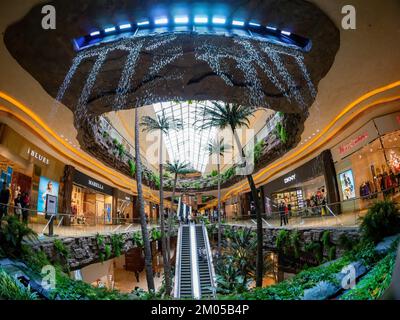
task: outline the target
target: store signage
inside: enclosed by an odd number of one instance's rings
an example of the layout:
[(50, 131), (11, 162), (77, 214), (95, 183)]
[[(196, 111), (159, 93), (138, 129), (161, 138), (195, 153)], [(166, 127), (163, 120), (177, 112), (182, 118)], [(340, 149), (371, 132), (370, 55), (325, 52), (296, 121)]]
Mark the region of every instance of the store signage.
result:
[(368, 139), (369, 135), (368, 136), (368, 132), (365, 132), (353, 139), (349, 142), (340, 146), (339, 147), (339, 151), (340, 155), (342, 155), (353, 149), (353, 148), (358, 146), (361, 143)]
[(36, 151), (30, 148), (28, 148), (27, 152), (29, 156), (30, 156), (35, 159), (36, 159), (41, 162), (47, 165), (49, 165), (49, 159), (46, 157), (42, 155)]
[(113, 195), (113, 189), (112, 187), (102, 183), (101, 182), (86, 175), (76, 170), (74, 174), (73, 182), (81, 186), (90, 188), (105, 194), (112, 195)]
[(88, 179), (88, 185), (91, 186), (92, 186), (98, 189), (104, 190), (104, 186), (100, 183), (92, 180), (90, 179)]
[(295, 180), (296, 178), (296, 174), (294, 174), (285, 178), (284, 179), (284, 183), (286, 184), (291, 182)]

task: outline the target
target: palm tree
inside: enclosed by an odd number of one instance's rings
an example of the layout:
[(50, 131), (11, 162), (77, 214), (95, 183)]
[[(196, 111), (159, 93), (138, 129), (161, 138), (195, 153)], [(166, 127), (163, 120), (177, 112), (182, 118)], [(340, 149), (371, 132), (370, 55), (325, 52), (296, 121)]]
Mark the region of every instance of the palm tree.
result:
[[(189, 164), (185, 162), (181, 162), (178, 160), (173, 161), (175, 162), (167, 162), (166, 166), (166, 170), (173, 174), (174, 174), (174, 179), (172, 197), (172, 203), (171, 208), (173, 212), (174, 211), (175, 201), (175, 195), (178, 176), (179, 174), (183, 174), (188, 172), (189, 166)], [(169, 213), (168, 220), (168, 235), (167, 240), (168, 256), (170, 259), (170, 231), (172, 227), (172, 218), (170, 214)]]
[(220, 156), (224, 157), (224, 152), (229, 146), (225, 144), (224, 145), (224, 140), (223, 138), (219, 140), (213, 140), (209, 142), (208, 147), (208, 152), (210, 156), (216, 155), (217, 157), (217, 162), (218, 184), (218, 244), (217, 249), (218, 247), (218, 252), (220, 255), (221, 245), (221, 192), (220, 187), (221, 183), (220, 166)]
[[(230, 128), (234, 136), (237, 147), (239, 151), (240, 161), (240, 167), (246, 166), (245, 154), (237, 133), (236, 129), (244, 126), (248, 128), (250, 124), (250, 117), (252, 117), (257, 108), (235, 104), (212, 102), (214, 107), (205, 107), (204, 114), (204, 120), (199, 129), (205, 129), (213, 127), (216, 127), (222, 130), (226, 128)], [(262, 221), (259, 197), (252, 175), (246, 172), (246, 177), (250, 187), (252, 196), (255, 206), (257, 226), (257, 252), (256, 275), (256, 287), (262, 287), (263, 268), (263, 242)]]
[(183, 128), (182, 122), (179, 120), (157, 115), (157, 119), (147, 116), (142, 117), (142, 121), (140, 125), (143, 127), (143, 132), (149, 132), (160, 131), (159, 163), (160, 186), (159, 190), (160, 202), (159, 208), (160, 216), (161, 233), (163, 261), (165, 278), (165, 282), (166, 294), (169, 295), (171, 291), (171, 272), (169, 254), (167, 254), (169, 248), (167, 248), (165, 233), (164, 208), (164, 204), (163, 202), (164, 198), (163, 189), (163, 134), (168, 134), (169, 130), (179, 130)]
[(135, 151), (136, 173), (136, 177), (138, 200), (138, 206), (140, 217), (141, 229), (143, 241), (144, 252), (145, 258), (145, 262), (146, 278), (149, 291), (154, 291), (155, 289), (153, 273), (152, 266), (152, 257), (149, 237), (147, 227), (147, 225), (144, 207), (144, 202), (142, 186), (142, 168), (140, 156), (139, 131), (138, 106), (135, 109)]

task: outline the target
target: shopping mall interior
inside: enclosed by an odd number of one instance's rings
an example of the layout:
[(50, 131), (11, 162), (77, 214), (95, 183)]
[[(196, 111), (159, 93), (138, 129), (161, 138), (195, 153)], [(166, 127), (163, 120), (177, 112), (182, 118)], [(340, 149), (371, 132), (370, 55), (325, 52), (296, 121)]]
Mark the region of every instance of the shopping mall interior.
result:
[(0, 300), (362, 300), (400, 300), (400, 256), (398, 252), (400, 236), (400, 1), (336, 0), (274, 0), (188, 1), (156, 0), (147, 1), (57, 0), (7, 0), (0, 3), (0, 186)]

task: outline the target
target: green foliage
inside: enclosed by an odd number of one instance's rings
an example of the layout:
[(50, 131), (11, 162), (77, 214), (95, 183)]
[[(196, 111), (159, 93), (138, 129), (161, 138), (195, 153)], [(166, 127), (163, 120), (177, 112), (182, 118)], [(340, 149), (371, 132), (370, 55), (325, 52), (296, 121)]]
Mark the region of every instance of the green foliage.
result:
[(70, 256), (70, 252), (69, 250), (60, 239), (55, 239), (53, 243), (54, 245), (55, 251), (60, 255), (66, 259)]
[(400, 232), (400, 218), (399, 211), (394, 201), (389, 200), (375, 202), (369, 209), (368, 212), (362, 221), (360, 228), (362, 235), (364, 239), (373, 241), (377, 243), (385, 237), (396, 234)]
[(255, 144), (254, 149), (254, 161), (257, 162), (261, 158), (264, 145), (265, 145), (265, 141), (263, 140), (261, 140)]
[(312, 254), (315, 258), (318, 264), (322, 263), (323, 259), (323, 248), (320, 242), (316, 241), (313, 241), (313, 242), (306, 244), (304, 250), (305, 248), (305, 251)]
[(6, 256), (19, 257), (22, 249), (22, 241), (24, 238), (32, 240), (36, 239), (37, 236), (36, 233), (25, 224), (19, 221), (18, 217), (14, 216), (7, 216), (3, 218), (0, 224), (0, 246), (1, 250)]
[(141, 232), (139, 231), (137, 231), (133, 233), (132, 242), (133, 240), (134, 245), (135, 245), (140, 248), (142, 248), (144, 244), (143, 238)]
[(128, 165), (130, 170), (130, 174), (133, 178), (135, 176), (136, 170), (136, 163), (131, 159), (128, 160)]
[(55, 239), (53, 243), (54, 247), (55, 250), (58, 255), (59, 259), (59, 261), (58, 261), (66, 272), (69, 272), (70, 269), (69, 268), (68, 259), (70, 255), (70, 251), (69, 250), (60, 239)]
[(344, 250), (348, 252), (352, 250), (355, 246), (357, 241), (349, 239), (345, 233), (341, 234), (338, 240), (339, 242), (339, 246), (343, 248)]
[(22, 284), (17, 284), (17, 280), (12, 277), (8, 274), (0, 267), (0, 300), (38, 300), (36, 293), (31, 292), (30, 287), (25, 288)]
[(346, 257), (342, 257), (329, 265), (310, 268), (301, 272), (292, 278), (271, 286), (262, 288), (256, 288), (241, 294), (227, 296), (228, 299), (251, 300), (299, 300), (303, 295), (305, 290), (313, 287), (322, 281), (328, 281), (332, 283), (338, 283), (335, 274), (341, 271), (344, 266), (348, 265), (351, 261)]
[(111, 237), (111, 241), (113, 252), (115, 256), (115, 257), (119, 257), (121, 255), (124, 244), (124, 238), (123, 234), (112, 234)]
[(276, 130), (276, 133), (280, 140), (283, 144), (286, 144), (288, 140), (288, 136), (286, 130), (281, 122), (277, 122), (275, 130)]
[(106, 260), (110, 259), (112, 255), (112, 249), (110, 244), (106, 244), (104, 247), (104, 251), (105, 259)]
[(290, 236), (290, 244), (293, 250), (294, 256), (297, 260), (300, 256), (300, 233), (297, 229), (296, 231), (292, 232)]
[(108, 138), (109, 137), (109, 133), (107, 131), (103, 131), (103, 135), (102, 133), (103, 137), (104, 138)]
[(392, 275), (396, 259), (396, 254), (397, 253), (393, 252), (389, 254), (379, 262), (376, 265), (356, 286), (345, 293), (339, 299), (346, 300), (373, 300), (381, 298), (391, 283)]
[(218, 176), (218, 171), (216, 170), (212, 170), (211, 175), (210, 173), (211, 177), (215, 177)]
[(157, 241), (161, 239), (161, 232), (160, 230), (156, 228), (152, 228), (150, 234), (152, 242), (153, 241)]
[(233, 176), (234, 176), (235, 172), (235, 168), (233, 167), (230, 168), (226, 170), (226, 171), (222, 173), (222, 179), (225, 181), (229, 179)]
[[(217, 288), (218, 292), (226, 294), (235, 292), (239, 293), (248, 290), (248, 286), (255, 277), (256, 265), (257, 238), (255, 232), (248, 228), (244, 229), (234, 230), (231, 228), (224, 228), (224, 237), (225, 239), (223, 243), (224, 248), (223, 253), (216, 261), (216, 270), (218, 286)], [(264, 267), (265, 272), (269, 267)]]
[(290, 239), (289, 237), (289, 233), (287, 230), (283, 230), (283, 229), (278, 232), (275, 243), (276, 247), (281, 251), (285, 253), (287, 253), (287, 244), (288, 244)]

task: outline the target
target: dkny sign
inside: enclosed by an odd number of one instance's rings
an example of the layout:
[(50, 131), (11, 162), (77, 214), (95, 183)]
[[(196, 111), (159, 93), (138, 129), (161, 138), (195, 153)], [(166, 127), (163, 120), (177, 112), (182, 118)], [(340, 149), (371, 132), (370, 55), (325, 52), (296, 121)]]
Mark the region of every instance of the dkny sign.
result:
[(98, 191), (105, 194), (112, 195), (113, 195), (113, 189), (112, 187), (101, 182), (88, 176), (81, 172), (77, 171), (75, 171), (73, 181), (74, 183), (84, 187), (87, 187), (96, 191)]

